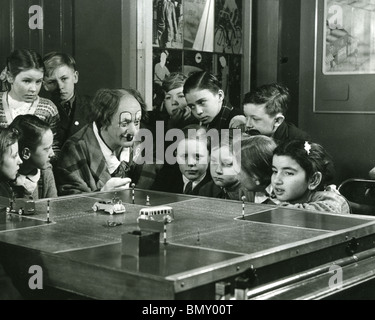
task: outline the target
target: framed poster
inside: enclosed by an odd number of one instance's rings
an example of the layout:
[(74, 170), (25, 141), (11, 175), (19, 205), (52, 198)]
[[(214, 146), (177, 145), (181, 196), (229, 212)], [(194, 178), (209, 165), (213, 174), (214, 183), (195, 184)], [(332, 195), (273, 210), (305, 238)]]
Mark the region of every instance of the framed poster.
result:
[(327, 75), (342, 74), (368, 74), (375, 73), (375, 0), (346, 1), (330, 0), (325, 0), (324, 7), (325, 23), (324, 27), (323, 50), (323, 55), (325, 62), (323, 65), (323, 73)]
[(373, 88), (375, 77), (375, 0), (360, 0), (356, 1), (338, 0), (316, 0), (315, 23), (314, 62), (313, 113), (375, 114), (375, 92)]

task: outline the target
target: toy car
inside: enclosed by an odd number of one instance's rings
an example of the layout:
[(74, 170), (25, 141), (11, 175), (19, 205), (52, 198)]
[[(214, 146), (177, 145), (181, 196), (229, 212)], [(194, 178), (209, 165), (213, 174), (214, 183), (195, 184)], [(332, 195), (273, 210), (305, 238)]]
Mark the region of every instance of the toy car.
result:
[(99, 210), (105, 211), (106, 212), (112, 215), (113, 214), (117, 214), (126, 212), (125, 206), (123, 205), (121, 200), (118, 201), (114, 203), (112, 200), (100, 200), (102, 201), (95, 202), (95, 203), (92, 208), (95, 212)]
[(6, 212), (17, 213), (20, 215), (31, 215), (35, 213), (35, 203), (33, 199), (19, 198), (17, 198), (13, 200), (10, 200), (10, 206), (6, 208)]

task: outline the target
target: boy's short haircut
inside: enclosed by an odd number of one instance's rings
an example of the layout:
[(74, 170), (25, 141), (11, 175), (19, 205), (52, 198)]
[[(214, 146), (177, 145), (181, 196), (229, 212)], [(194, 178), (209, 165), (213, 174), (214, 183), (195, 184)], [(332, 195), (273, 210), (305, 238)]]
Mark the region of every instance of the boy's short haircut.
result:
[(208, 90), (214, 94), (217, 94), (218, 91), (221, 90), (221, 84), (217, 77), (211, 73), (210, 73), (206, 71), (197, 71), (189, 75), (185, 82), (183, 91), (185, 95), (191, 91), (194, 90)]
[(184, 84), (187, 78), (187, 76), (182, 73), (177, 72), (173, 72), (175, 73), (172, 73), (164, 79), (162, 83), (162, 87), (165, 92), (168, 92), (174, 89), (176, 89), (184, 86)]
[(66, 65), (67, 66), (75, 71), (76, 71), (76, 62), (75, 60), (70, 54), (58, 52), (50, 52), (44, 56), (43, 61), (45, 66), (46, 72), (46, 76), (51, 76), (54, 71), (59, 67)]
[(207, 142), (207, 149), (210, 154), (211, 146), (211, 140), (209, 136), (208, 134), (207, 136), (207, 130), (205, 127), (201, 126), (198, 124), (190, 124), (192, 125), (185, 126), (182, 130), (182, 131), (184, 135), (184, 140), (190, 139), (199, 140), (206, 142)]
[(273, 83), (260, 86), (254, 90), (249, 92), (245, 94), (242, 105), (248, 104), (252, 104), (259, 105), (265, 104), (265, 108), (267, 115), (274, 116), (279, 113), (286, 115), (287, 110), (290, 99), (290, 96), (288, 88), (281, 84), (277, 83)]

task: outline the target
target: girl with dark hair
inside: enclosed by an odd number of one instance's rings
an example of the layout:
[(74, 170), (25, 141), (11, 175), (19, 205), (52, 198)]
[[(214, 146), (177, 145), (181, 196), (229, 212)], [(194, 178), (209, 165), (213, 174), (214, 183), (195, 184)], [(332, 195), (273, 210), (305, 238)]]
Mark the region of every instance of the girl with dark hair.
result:
[(348, 203), (344, 197), (328, 184), (333, 177), (333, 163), (331, 158), (320, 144), (299, 140), (293, 140), (291, 141), (282, 143), (275, 149), (272, 164), (272, 184), (273, 190), (278, 200), (285, 206), (318, 211), (325, 211), (335, 213), (350, 213), (350, 208)]
[(183, 92), (188, 105), (191, 109), (193, 115), (201, 122), (199, 123), (209, 129), (213, 128), (219, 130), (223, 129), (228, 129), (231, 120), (234, 116), (242, 114), (240, 109), (226, 105), (224, 92), (221, 88), (221, 85), (218, 79), (213, 75), (205, 71), (199, 71), (189, 76), (185, 83)]
[[(54, 134), (56, 134), (57, 126), (60, 118), (56, 106), (49, 100), (38, 96), (43, 82), (44, 72), (44, 65), (41, 56), (33, 50), (25, 49), (13, 51), (7, 59), (6, 66), (2, 73), (2, 80), (6, 82), (8, 91), (0, 93), (0, 127), (5, 128), (15, 119), (17, 115), (26, 114), (33, 114), (49, 124)], [(59, 150), (57, 138), (54, 139), (54, 149), (57, 153)]]
[(53, 134), (49, 124), (40, 119), (34, 115), (27, 114), (17, 116), (8, 128), (15, 128), (19, 133), (18, 148), (20, 156), (23, 162), (20, 167), (16, 180), (12, 184), (14, 192), (17, 198), (25, 198), (32, 197), (33, 199), (50, 198), (57, 197), (57, 191), (50, 161), (54, 154), (52, 149), (53, 141)]

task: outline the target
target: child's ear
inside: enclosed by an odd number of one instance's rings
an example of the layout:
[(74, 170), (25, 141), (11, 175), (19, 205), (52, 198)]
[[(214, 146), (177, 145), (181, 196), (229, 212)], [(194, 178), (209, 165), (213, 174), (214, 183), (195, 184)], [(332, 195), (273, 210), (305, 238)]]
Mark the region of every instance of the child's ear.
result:
[(220, 89), (218, 92), (219, 98), (221, 102), (224, 100), (225, 96), (224, 91)]
[(282, 124), (285, 119), (285, 116), (280, 113), (279, 113), (275, 116), (274, 123), (274, 128), (276, 129)]
[(310, 190), (314, 190), (318, 187), (322, 180), (322, 173), (318, 171), (313, 174), (313, 176), (309, 179), (308, 188)]
[(31, 153), (29, 148), (25, 147), (21, 152), (22, 159), (24, 160), (28, 160), (30, 158), (31, 154)]
[(8, 83), (13, 84), (14, 80), (14, 79), (10, 72), (8, 70), (6, 73), (6, 79)]
[(74, 74), (74, 84), (78, 83), (79, 76), (79, 72), (77, 71), (75, 71)]

